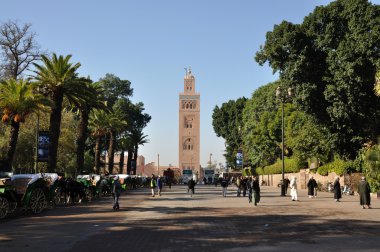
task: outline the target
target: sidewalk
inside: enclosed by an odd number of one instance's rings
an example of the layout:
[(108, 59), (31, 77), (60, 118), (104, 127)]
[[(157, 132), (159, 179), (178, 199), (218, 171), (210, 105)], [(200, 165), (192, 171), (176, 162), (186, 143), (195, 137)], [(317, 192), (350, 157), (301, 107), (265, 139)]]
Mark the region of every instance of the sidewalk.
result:
[[(197, 185), (192, 199), (187, 193), (186, 186), (175, 186), (170, 189), (165, 188), (161, 197), (151, 197), (148, 190), (133, 192), (121, 200), (121, 207), (126, 207), (121, 219), (107, 234), (100, 234), (95, 237), (91, 237), (91, 241), (98, 241), (102, 244), (114, 244), (106, 247), (116, 251), (307, 251), (380, 251), (380, 202), (374, 199), (373, 209), (361, 209), (357, 196), (345, 196), (341, 202), (334, 202), (332, 193), (320, 193), (316, 199), (308, 199), (306, 190), (299, 190), (299, 202), (292, 202), (289, 196), (281, 198), (279, 188), (267, 187), (262, 187), (261, 200), (258, 207), (248, 204), (247, 197), (236, 197), (236, 190), (229, 187), (229, 195), (225, 198), (221, 196), (221, 187), (217, 187), (205, 185)], [(84, 248), (90, 241), (84, 241), (73, 247), (74, 251)], [(140, 204), (135, 206), (128, 206), (133, 199), (144, 197)], [(99, 246), (89, 246), (96, 251)]]

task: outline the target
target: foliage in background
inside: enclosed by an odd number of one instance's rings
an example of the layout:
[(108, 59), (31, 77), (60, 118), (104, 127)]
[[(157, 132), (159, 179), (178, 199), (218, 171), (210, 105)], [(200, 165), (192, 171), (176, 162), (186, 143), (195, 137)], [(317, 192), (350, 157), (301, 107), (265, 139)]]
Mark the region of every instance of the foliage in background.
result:
[[(283, 160), (279, 159), (273, 164), (268, 166), (263, 167), (259, 167), (255, 169), (255, 173), (259, 174), (260, 175), (274, 174), (278, 174), (282, 173), (282, 161)], [(298, 173), (301, 168), (305, 168), (303, 164), (296, 158), (285, 158), (284, 163), (285, 173)]]
[(278, 120), (275, 120), (278, 107), (275, 97), (275, 90), (278, 84), (279, 83), (270, 83), (259, 88), (253, 93), (251, 98), (247, 100), (244, 107), (242, 120), (244, 125), (243, 130), (243, 135), (242, 139), (246, 150), (245, 154), (253, 166), (263, 166), (271, 164), (282, 154), (278, 144), (281, 140), (281, 128), (278, 128)]
[(375, 81), (376, 65), (379, 59), (380, 37), (380, 8), (366, 0), (347, 1), (343, 0), (337, 0), (325, 6), (318, 7), (310, 14), (306, 16), (302, 24), (294, 24), (284, 21), (267, 34), (265, 44), (256, 55), (256, 61), (262, 65), (268, 62), (274, 72), (280, 72), (280, 78), (286, 80), (295, 90), (294, 102), (304, 111), (317, 119), (318, 123), (330, 130), (334, 146), (334, 153), (354, 159), (362, 144), (370, 140), (375, 141), (380, 132), (380, 118), (372, 116), (380, 114), (380, 98), (376, 97), (373, 91), (373, 85)]
[(363, 157), (364, 163), (363, 168), (363, 172), (365, 175), (367, 180), (370, 185), (372, 192), (375, 192), (380, 191), (380, 145), (375, 145), (363, 153)]
[(349, 161), (346, 161), (337, 157), (334, 161), (323, 165), (318, 168), (317, 173), (324, 176), (328, 175), (328, 173), (333, 172), (340, 176), (347, 172), (347, 171), (352, 170), (353, 165), (353, 161), (347, 160)]
[[(215, 106), (212, 117), (213, 119), (212, 124), (215, 132), (218, 137), (222, 137), (225, 139), (226, 149), (225, 157), (229, 167), (235, 167), (235, 159), (237, 151), (243, 147), (242, 143), (243, 127), (243, 123), (242, 116), (245, 105), (247, 99), (244, 97), (236, 100), (237, 101), (231, 100), (226, 103), (223, 103), (221, 107)], [(244, 154), (247, 151), (243, 149)]]

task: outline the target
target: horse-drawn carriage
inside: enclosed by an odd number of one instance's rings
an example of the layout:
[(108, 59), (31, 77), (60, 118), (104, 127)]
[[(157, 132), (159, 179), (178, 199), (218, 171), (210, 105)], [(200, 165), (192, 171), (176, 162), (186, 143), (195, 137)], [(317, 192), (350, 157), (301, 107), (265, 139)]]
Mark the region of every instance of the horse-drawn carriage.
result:
[(85, 197), (88, 201), (90, 201), (94, 198), (95, 198), (99, 199), (101, 194), (101, 187), (102, 189), (101, 182), (101, 176), (97, 174), (87, 174), (83, 175), (78, 175), (76, 180), (83, 184), (84, 187)]
[(49, 204), (55, 204), (58, 187), (57, 180), (59, 176), (55, 173), (42, 173), (40, 174), (19, 174), (11, 176), (11, 178), (2, 178), (0, 184), (0, 218), (4, 218), (9, 214), (15, 211), (17, 207), (22, 208), (26, 210), (30, 210), (34, 213), (39, 213), (48, 207)]

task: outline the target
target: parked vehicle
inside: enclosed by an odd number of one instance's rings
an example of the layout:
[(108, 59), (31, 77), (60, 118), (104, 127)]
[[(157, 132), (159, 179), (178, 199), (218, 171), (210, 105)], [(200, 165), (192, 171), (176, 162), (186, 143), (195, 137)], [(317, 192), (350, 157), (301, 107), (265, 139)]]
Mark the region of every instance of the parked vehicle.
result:
[(58, 186), (58, 181), (57, 183), (58, 175), (55, 173), (41, 173), (39, 174), (20, 174), (14, 175), (10, 178), (3, 178), (0, 187), (0, 218), (4, 218), (9, 214), (14, 212), (18, 208), (22, 208), (26, 210), (31, 210), (34, 214), (40, 213), (50, 205), (55, 205)]

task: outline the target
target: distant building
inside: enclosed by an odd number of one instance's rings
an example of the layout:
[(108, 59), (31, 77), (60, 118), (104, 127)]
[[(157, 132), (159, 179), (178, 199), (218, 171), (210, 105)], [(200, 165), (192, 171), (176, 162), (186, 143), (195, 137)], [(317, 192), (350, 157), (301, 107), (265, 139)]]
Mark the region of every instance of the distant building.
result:
[(197, 173), (201, 176), (200, 165), (200, 93), (195, 92), (195, 78), (192, 73), (191, 69), (187, 70), (184, 79), (184, 91), (179, 94), (179, 166), (180, 170), (189, 169), (193, 170), (193, 174)]

